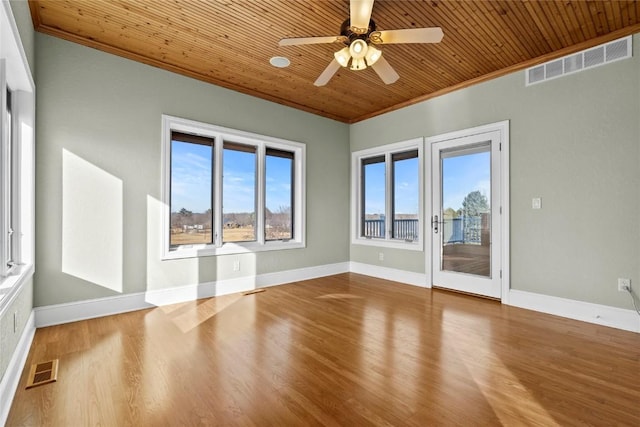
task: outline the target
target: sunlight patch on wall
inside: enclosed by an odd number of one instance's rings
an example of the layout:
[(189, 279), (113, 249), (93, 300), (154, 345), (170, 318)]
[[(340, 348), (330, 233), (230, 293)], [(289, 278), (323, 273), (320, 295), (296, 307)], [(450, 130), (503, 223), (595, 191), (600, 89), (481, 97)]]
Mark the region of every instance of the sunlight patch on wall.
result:
[(62, 271), (68, 274), (120, 293), (123, 289), (123, 184), (122, 180), (108, 173), (67, 150), (63, 148), (63, 175), (62, 179), (63, 203), (62, 234)]
[[(146, 267), (147, 277), (146, 291), (153, 291), (185, 286), (182, 292), (185, 298), (190, 294), (193, 299), (197, 299), (198, 291), (193, 285), (199, 283), (199, 258), (188, 258), (162, 261), (163, 231), (163, 215), (168, 215), (169, 207), (154, 197), (147, 195), (147, 263)], [(167, 303), (161, 299), (159, 295), (146, 295), (147, 302), (157, 305)], [(192, 285), (191, 288), (184, 285)]]

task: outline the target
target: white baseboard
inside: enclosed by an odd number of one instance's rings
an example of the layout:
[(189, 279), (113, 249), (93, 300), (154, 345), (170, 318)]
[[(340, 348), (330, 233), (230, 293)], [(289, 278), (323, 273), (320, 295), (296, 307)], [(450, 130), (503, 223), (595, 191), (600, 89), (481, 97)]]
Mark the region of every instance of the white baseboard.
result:
[(514, 306), (563, 317), (635, 332), (640, 332), (640, 317), (635, 311), (597, 304), (517, 290), (511, 290), (509, 293), (508, 304)]
[[(343, 273), (351, 272), (427, 288), (431, 287), (426, 274), (355, 262), (339, 263), (238, 278), (124, 295), (35, 308), (35, 327), (42, 327), (170, 304), (196, 300), (196, 299), (223, 295)], [(640, 333), (640, 318), (635, 311), (511, 289), (504, 303), (509, 305), (578, 320)]]
[(35, 315), (32, 310), (16, 347), (0, 384), (0, 426), (5, 425), (15, 393), (17, 389), (31, 345), (36, 330), (35, 321)]
[(387, 280), (399, 282), (421, 287), (430, 288), (431, 286), (427, 278), (426, 274), (412, 272), (396, 269), (368, 264), (355, 262), (350, 262), (350, 271), (354, 273), (362, 274)]
[(36, 316), (35, 323), (37, 327), (43, 327), (110, 315), (159, 306), (195, 300), (200, 298), (204, 298), (229, 294), (320, 277), (349, 272), (349, 262), (339, 263), (264, 274), (184, 286), (102, 298), (40, 307), (34, 309)]

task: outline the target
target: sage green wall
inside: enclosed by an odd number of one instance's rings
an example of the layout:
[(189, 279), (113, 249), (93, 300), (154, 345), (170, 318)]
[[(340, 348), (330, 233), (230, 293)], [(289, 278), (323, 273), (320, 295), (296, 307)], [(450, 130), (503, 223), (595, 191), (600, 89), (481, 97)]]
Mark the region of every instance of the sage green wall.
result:
[[(640, 283), (640, 140), (640, 36), (635, 35), (633, 58), (528, 87), (522, 71), (352, 125), (350, 129), (350, 144), (353, 151), (421, 136), (431, 136), (503, 120), (510, 120), (511, 287), (520, 290), (619, 307), (632, 308), (628, 295), (617, 291), (617, 277), (630, 277), (635, 284)], [(385, 249), (384, 262), (377, 261), (379, 248), (351, 245), (350, 257), (353, 261), (424, 273), (427, 253)], [(531, 197), (542, 197), (542, 210), (531, 210)]]
[(33, 74), (35, 68), (35, 46), (34, 44), (35, 34), (30, 13), (28, 2), (27, 0), (10, 0), (10, 4), (18, 29), (28, 63)]
[[(36, 34), (36, 47), (38, 98), (37, 106), (36, 255), (35, 306), (40, 306), (213, 281), (343, 262), (349, 260), (348, 225), (349, 134), (347, 125), (218, 87), (45, 35)], [(303, 249), (178, 260), (160, 261), (161, 117), (162, 113), (213, 124), (306, 143), (307, 150), (307, 247)], [(103, 261), (122, 271), (121, 288), (107, 287), (97, 278), (62, 270), (64, 265), (73, 264), (74, 260), (63, 259), (65, 244), (78, 238), (94, 240), (97, 247), (103, 244), (97, 237), (101, 229), (75, 230), (72, 235), (63, 228), (63, 202), (68, 195), (62, 185), (64, 168), (75, 167), (102, 183), (115, 194), (122, 194), (114, 203), (122, 207), (122, 214), (104, 218), (110, 225), (122, 230), (122, 239)], [(86, 206), (79, 202), (69, 205), (75, 209), (73, 217), (82, 216)], [(235, 260), (240, 261), (241, 271), (233, 272), (232, 266)]]

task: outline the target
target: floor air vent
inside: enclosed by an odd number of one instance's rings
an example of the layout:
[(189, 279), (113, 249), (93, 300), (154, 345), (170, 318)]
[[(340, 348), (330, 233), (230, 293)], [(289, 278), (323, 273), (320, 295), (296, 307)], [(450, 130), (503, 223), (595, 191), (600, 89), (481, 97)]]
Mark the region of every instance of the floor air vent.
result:
[(55, 359), (53, 360), (32, 365), (30, 371), (28, 379), (26, 389), (42, 385), (53, 382), (57, 380), (58, 365), (59, 359)]
[(619, 60), (632, 57), (632, 36), (623, 38), (551, 61), (526, 69), (526, 84), (527, 86), (581, 71)]

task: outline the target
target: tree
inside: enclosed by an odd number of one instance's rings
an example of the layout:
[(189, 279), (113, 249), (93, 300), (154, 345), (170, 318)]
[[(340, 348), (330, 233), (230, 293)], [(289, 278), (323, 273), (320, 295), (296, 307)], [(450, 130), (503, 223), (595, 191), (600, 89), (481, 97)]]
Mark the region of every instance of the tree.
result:
[(457, 218), (459, 215), (459, 213), (452, 208), (450, 207), (449, 207), (443, 211), (443, 216), (448, 219)]
[(476, 190), (469, 193), (465, 198), (462, 203), (462, 210), (465, 216), (469, 217), (478, 216), (483, 213), (488, 212), (489, 208), (487, 198), (480, 191)]
[(183, 208), (175, 214), (175, 212), (171, 214), (171, 226), (173, 227), (182, 228), (186, 225), (193, 225), (192, 222), (193, 213), (185, 208)]

